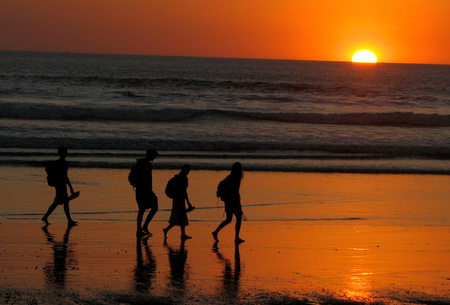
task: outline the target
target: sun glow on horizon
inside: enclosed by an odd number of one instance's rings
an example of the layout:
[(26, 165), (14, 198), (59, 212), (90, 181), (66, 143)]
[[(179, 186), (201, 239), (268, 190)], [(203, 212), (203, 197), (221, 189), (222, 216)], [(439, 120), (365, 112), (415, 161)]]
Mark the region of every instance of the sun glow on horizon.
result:
[(355, 53), (352, 58), (352, 62), (359, 63), (375, 63), (377, 62), (377, 58), (373, 52), (366, 50), (362, 50)]

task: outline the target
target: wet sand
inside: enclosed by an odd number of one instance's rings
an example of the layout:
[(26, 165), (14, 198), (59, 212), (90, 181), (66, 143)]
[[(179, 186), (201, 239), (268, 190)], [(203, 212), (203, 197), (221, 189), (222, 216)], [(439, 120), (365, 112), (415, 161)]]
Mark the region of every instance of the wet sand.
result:
[[(177, 226), (172, 229), (165, 243), (162, 232), (168, 220), (168, 201), (162, 198), (162, 182), (155, 186), (160, 202), (161, 210), (150, 228), (154, 236), (138, 240), (135, 236), (135, 204), (127, 186), (117, 177), (125, 177), (126, 170), (108, 170), (107, 175), (95, 176), (98, 171), (78, 169), (71, 170), (73, 184), (83, 193), (72, 205), (73, 217), (81, 223), (73, 228), (67, 228), (61, 207), (50, 219), (51, 224), (45, 227), (40, 218), (52, 196), (51, 190), (42, 181), (40, 169), (1, 167), (2, 178), (0, 228), (0, 303), (23, 304), (192, 304), (450, 304), (450, 231), (448, 223), (448, 176), (392, 175), (349, 175), (269, 173), (247, 173), (243, 186), (244, 210), (249, 220), (243, 223), (242, 237), (246, 242), (236, 247), (233, 242), (234, 222), (219, 234), (220, 242), (215, 246), (211, 233), (223, 218), (222, 207), (217, 205), (212, 190), (225, 172), (191, 173), (190, 178), (190, 196), (197, 209), (188, 215), (191, 222), (186, 231), (194, 239), (181, 243)], [(155, 178), (167, 181), (174, 171), (155, 171)], [(98, 212), (103, 210), (111, 212), (104, 215)]]

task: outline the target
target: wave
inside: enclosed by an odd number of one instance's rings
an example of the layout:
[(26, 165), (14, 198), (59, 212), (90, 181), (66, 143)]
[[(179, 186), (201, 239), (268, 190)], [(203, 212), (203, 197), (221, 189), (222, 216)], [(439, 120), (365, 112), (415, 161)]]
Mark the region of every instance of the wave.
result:
[(2, 103), (0, 118), (38, 120), (63, 120), (86, 121), (124, 121), (147, 122), (164, 121), (169, 122), (186, 120), (196, 115), (196, 111), (185, 109), (169, 109), (157, 110), (149, 108), (133, 107), (97, 107), (85, 107), (53, 105), (48, 104), (46, 105), (30, 103)]
[(294, 123), (322, 124), (343, 125), (378, 126), (391, 126), (444, 127), (450, 126), (450, 115), (431, 114), (427, 114), (408, 112), (394, 112), (372, 113), (333, 113), (329, 114), (315, 113), (272, 113), (268, 114), (264, 113), (242, 113), (236, 113), (233, 115), (247, 117), (254, 119), (277, 121), (281, 122)]
[[(320, 85), (315, 85), (303, 83), (274, 82), (262, 81), (242, 81), (220, 80), (210, 80), (178, 77), (156, 78), (134, 77), (116, 77), (94, 76), (62, 76), (40, 75), (16, 76), (0, 75), (0, 79), (20, 81), (25, 81), (54, 84), (58, 85), (63, 84), (67, 84), (79, 86), (95, 86), (137, 89), (142, 88), (147, 88), (147, 89), (164, 87), (190, 89), (206, 89), (210, 90), (219, 89), (228, 89), (241, 90), (255, 92), (267, 92), (282, 91), (289, 92), (316, 91), (320, 92), (324, 90)], [(334, 87), (334, 91), (343, 87)]]
[(344, 113), (309, 113), (241, 111), (214, 109), (209, 110), (184, 108), (174, 108), (154, 109), (150, 107), (125, 106), (119, 107), (85, 107), (62, 105), (47, 105), (27, 103), (2, 102), (1, 107), (0, 119), (53, 120), (92, 121), (118, 121), (141, 122), (170, 122), (185, 121), (202, 118), (229, 119), (241, 119), (259, 121), (270, 121), (288, 123), (370, 126), (418, 127), (450, 127), (450, 115), (433, 113), (429, 114), (409, 112), (386, 112), (366, 113), (362, 112)]
[[(282, 142), (238, 141), (222, 141), (218, 139), (213, 141), (201, 140), (153, 140), (141, 138), (101, 138), (94, 137), (85, 139), (71, 138), (70, 143), (71, 150), (85, 150), (87, 155), (92, 154), (91, 150), (101, 151), (101, 157), (120, 157), (129, 158), (131, 151), (137, 151), (139, 156), (147, 147), (157, 147), (160, 152), (170, 152), (166, 156), (178, 159), (192, 158), (207, 159), (227, 159), (231, 158), (248, 159), (353, 159), (361, 160), (366, 159), (395, 158), (400, 157), (421, 158), (448, 159), (450, 155), (448, 145), (436, 146), (429, 146), (419, 143), (412, 145), (387, 145), (383, 143), (377, 144), (339, 144), (291, 142), (280, 143)], [(6, 149), (52, 149), (51, 154), (54, 154), (54, 148), (68, 141), (65, 137), (42, 137), (24, 136), (19, 138), (12, 136), (1, 136), (0, 139), (2, 155)], [(27, 152), (16, 151), (10, 155), (19, 156)], [(122, 156), (118, 151), (127, 151)], [(134, 157), (135, 152), (131, 153)], [(10, 154), (6, 151), (6, 155)]]
[[(212, 143), (192, 141), (174, 141), (171, 146), (170, 142), (164, 141), (157, 145), (161, 157), (173, 159), (200, 159), (204, 160), (213, 159), (234, 159), (257, 160), (261, 159), (268, 160), (274, 159), (293, 160), (385, 160), (401, 158), (417, 158), (443, 160), (450, 160), (449, 147), (413, 147), (409, 146), (402, 149), (398, 147), (391, 147), (384, 145), (362, 146), (328, 145), (324, 144), (318, 145), (308, 145), (302, 144), (297, 147), (284, 147), (277, 143), (274, 147), (266, 143), (264, 149), (249, 150), (248, 147), (228, 145), (224, 142), (216, 142)], [(93, 139), (92, 141), (101, 145), (99, 147), (85, 148), (72, 147), (70, 157), (83, 158), (116, 159), (133, 159), (141, 157), (143, 149), (133, 149), (129, 142), (125, 143), (117, 142), (104, 142), (100, 139)], [(6, 157), (10, 156), (22, 158), (35, 157), (55, 157), (54, 144), (46, 148), (36, 148), (41, 145), (33, 145), (29, 147), (17, 145), (8, 146), (4, 144), (0, 150), (0, 157)], [(24, 142), (30, 143), (33, 139), (25, 139)], [(14, 139), (0, 138), (10, 142)], [(78, 147), (76, 140), (73, 145)]]
[[(366, 163), (359, 160), (352, 160), (343, 163), (330, 161), (310, 162), (302, 160), (295, 160), (295, 162), (288, 163), (283, 160), (264, 160), (264, 159), (249, 161), (234, 159), (243, 162), (246, 171), (283, 172), (314, 173), (341, 173), (364, 174), (417, 174), (440, 175), (450, 175), (450, 164), (444, 161), (436, 162), (436, 160), (396, 160), (392, 159), (387, 162), (378, 162)], [(72, 168), (120, 169), (129, 169), (134, 162), (134, 159), (122, 160), (123, 161), (111, 160), (71, 160), (69, 162)], [(189, 160), (188, 162), (194, 170), (228, 171), (232, 163), (232, 160), (213, 160), (209, 161), (199, 160)], [(31, 158), (26, 160), (22, 159), (1, 159), (2, 166), (10, 165), (13, 166), (21, 166), (42, 167), (53, 157), (45, 160), (38, 160)], [(182, 159), (176, 160), (165, 160), (162, 158), (154, 163), (154, 168), (158, 170), (179, 170), (187, 161)]]

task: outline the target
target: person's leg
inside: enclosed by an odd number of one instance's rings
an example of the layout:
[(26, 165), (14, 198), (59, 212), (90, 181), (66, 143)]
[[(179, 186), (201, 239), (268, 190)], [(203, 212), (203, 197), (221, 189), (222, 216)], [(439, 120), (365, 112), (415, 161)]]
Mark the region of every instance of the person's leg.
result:
[(181, 239), (183, 240), (190, 239), (193, 237), (186, 235), (185, 230), (185, 226), (180, 226), (181, 230)]
[(142, 209), (140, 207), (137, 215), (137, 233), (138, 235), (141, 231), (141, 226), (143, 217), (145, 210), (146, 209)]
[(173, 224), (169, 224), (168, 227), (167, 226), (164, 230), (163, 228), (164, 235), (164, 238), (167, 238), (167, 234), (170, 229), (174, 227), (174, 226)]
[(69, 200), (67, 199), (64, 203), (64, 209), (66, 216), (67, 217), (69, 226), (77, 224), (77, 222), (73, 221), (72, 217), (71, 219), (69, 204)]
[(235, 233), (235, 242), (237, 243), (241, 243), (245, 241), (241, 239), (240, 238), (239, 236), (241, 227), (242, 219), (242, 212), (240, 212), (236, 214), (236, 218)]
[(57, 206), (63, 202), (64, 202), (64, 199), (67, 198), (67, 189), (66, 191), (65, 187), (55, 187), (55, 197), (53, 201), (53, 202), (48, 209), (47, 213), (41, 218), (47, 225), (49, 224), (48, 219), (48, 218), (56, 208)]
[(150, 222), (158, 211), (158, 199), (156, 195), (152, 192), (150, 192), (150, 193), (146, 198), (147, 202), (146, 202), (150, 208), (150, 212), (148, 214), (143, 226), (142, 225), (142, 230), (148, 234), (150, 234), (148, 227)]
[(226, 219), (220, 224), (219, 225), (213, 233), (212, 231), (212, 233), (214, 240), (218, 241), (218, 234), (220, 231), (221, 230), (232, 221), (232, 219), (233, 213), (227, 211), (226, 214)]
[(154, 206), (156, 207), (151, 208), (150, 212), (148, 214), (143, 226), (142, 225), (142, 230), (147, 233), (149, 233), (148, 228), (148, 226), (150, 222), (155, 215), (158, 210), (158, 206)]
[(53, 202), (48, 209), (48, 210), (45, 215), (41, 218), (43, 222), (44, 221), (47, 225), (48, 223), (49, 225), (48, 218), (51, 214), (56, 208), (58, 205), (57, 203)]

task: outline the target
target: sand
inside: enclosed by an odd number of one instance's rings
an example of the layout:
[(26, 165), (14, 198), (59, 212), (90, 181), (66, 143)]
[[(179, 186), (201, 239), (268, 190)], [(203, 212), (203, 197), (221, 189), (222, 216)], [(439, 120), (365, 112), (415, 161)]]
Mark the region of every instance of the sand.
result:
[(449, 177), (416, 175), (374, 175), (275, 173), (247, 173), (242, 188), (244, 207), (248, 220), (243, 223), (241, 237), (247, 241), (236, 247), (233, 242), (234, 223), (224, 229), (219, 236), (221, 242), (214, 244), (211, 233), (223, 218), (222, 208), (215, 199), (214, 188), (225, 172), (192, 172), (190, 176), (190, 196), (197, 209), (189, 214), (190, 222), (186, 232), (194, 238), (182, 244), (177, 227), (170, 231), (168, 239), (164, 240), (162, 230), (167, 224), (170, 201), (161, 195), (165, 182), (173, 175), (174, 171), (155, 171), (155, 189), (160, 198), (160, 211), (149, 228), (155, 235), (138, 240), (135, 236), (136, 207), (123, 170), (72, 169), (70, 173), (75, 187), (82, 195), (72, 203), (73, 218), (79, 221), (79, 226), (68, 228), (62, 210), (58, 209), (51, 217), (49, 227), (39, 220), (53, 197), (52, 191), (43, 181), (42, 169), (21, 167), (0, 167), (1, 187), (0, 240), (0, 303), (11, 304), (345, 304), (450, 304), (450, 278)]

